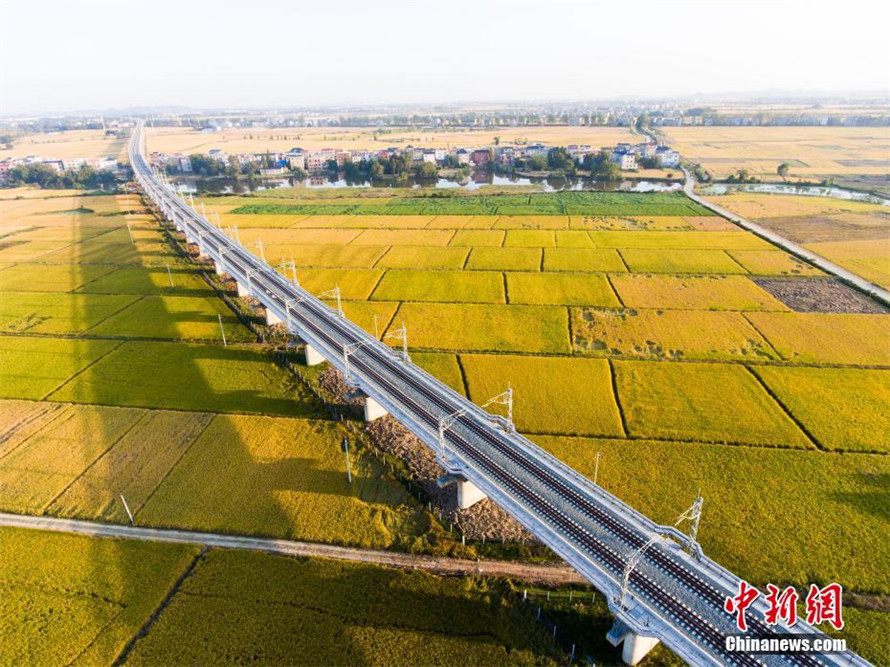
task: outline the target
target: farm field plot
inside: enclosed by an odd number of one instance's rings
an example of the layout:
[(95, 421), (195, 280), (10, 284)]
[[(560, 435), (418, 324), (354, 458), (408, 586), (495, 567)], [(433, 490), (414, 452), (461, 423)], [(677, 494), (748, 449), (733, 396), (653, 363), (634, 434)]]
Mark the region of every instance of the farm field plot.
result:
[(74, 375), (111, 351), (121, 343), (114, 341), (63, 339), (20, 336), (0, 336), (0, 398), (42, 399)]
[(619, 251), (629, 270), (636, 273), (693, 274), (747, 274), (746, 270), (723, 250), (703, 249), (692, 250), (643, 248), (626, 248)]
[(730, 256), (751, 274), (767, 276), (819, 276), (824, 275), (820, 270), (787, 253), (777, 250), (731, 250), (726, 252)]
[[(351, 321), (369, 333), (375, 333), (379, 336), (382, 336), (392, 321), (399, 306), (397, 302), (371, 301), (342, 301), (342, 306), (345, 316)], [(330, 301), (328, 305), (335, 308), (337, 303)]]
[[(89, 432), (73, 434), (64, 438), (65, 446), (74, 451), (81, 450), (80, 459), (87, 460), (85, 452), (91, 445), (91, 439), (99, 440), (106, 449), (100, 456), (83, 470), (46, 509), (48, 513), (59, 516), (127, 523), (128, 517), (119, 497), (123, 495), (135, 516), (215, 416), (206, 413), (71, 405), (67, 408), (75, 415), (72, 419), (88, 413), (94, 422)], [(122, 434), (114, 433), (110, 427), (119, 413), (136, 415), (136, 422)], [(58, 420), (41, 431), (40, 437), (58, 430)], [(47, 463), (38, 459), (35, 468)], [(32, 448), (30, 440), (26, 446)]]
[(0, 531), (0, 558), (5, 566), (0, 569), (0, 638), (4, 648), (1, 664), (78, 665), (111, 664), (163, 600), (179, 575), (198, 554), (198, 548), (193, 546), (108, 539), (2, 527)]
[(502, 247), (505, 238), (506, 232), (501, 230), (478, 230), (458, 229), (448, 244), (452, 246), (473, 247)]
[(337, 229), (274, 229), (258, 227), (239, 230), (238, 236), (243, 244), (248, 245), (255, 244), (258, 240), (267, 245), (312, 245), (340, 244), (345, 245), (360, 237), (364, 232), (359, 230)]
[(0, 150), (0, 159), (11, 156), (20, 157), (35, 154), (52, 159), (107, 157), (126, 159), (127, 136), (106, 136), (103, 130), (68, 130), (63, 132), (27, 134), (17, 139), (12, 148)]
[(538, 248), (510, 248), (478, 246), (473, 248), (466, 262), (465, 269), (476, 270), (532, 271), (539, 271), (542, 260), (542, 250)]
[(737, 360), (756, 359), (773, 359), (777, 357), (772, 348), (740, 313), (720, 311), (647, 310), (588, 308), (576, 308), (571, 311), (574, 350), (578, 353), (600, 356), (638, 356), (665, 359)]
[(555, 233), (556, 246), (560, 248), (593, 248), (594, 244), (588, 233), (580, 230), (557, 230)]
[(493, 226), (500, 216), (490, 215), (455, 215), (438, 215), (434, 217), (432, 221), (427, 224), (426, 229), (481, 230), (479, 231), (491, 230)]
[(614, 365), (619, 399), (629, 434), (634, 437), (736, 444), (760, 445), (774, 447), (812, 448), (808, 438), (775, 402), (752, 374), (739, 365), (712, 363), (694, 363), (615, 361)]
[(775, 178), (778, 165), (784, 162), (791, 163), (791, 176), (819, 176), (865, 174), (886, 174), (890, 163), (887, 157), (890, 145), (885, 131), (880, 128), (816, 127), (667, 127), (664, 131), (671, 145), (689, 160), (699, 163), (717, 177), (723, 177), (743, 168), (754, 174), (768, 178)]
[(589, 248), (573, 248), (560, 247), (544, 249), (543, 270), (548, 271), (579, 272), (626, 272), (627, 268), (617, 250), (611, 249)]
[(88, 265), (74, 267), (62, 265), (49, 266), (40, 264), (24, 263), (6, 267), (0, 270), (0, 289), (4, 292), (64, 292), (76, 290), (101, 277), (115, 271), (115, 267)]
[[(365, 299), (369, 298), (384, 275), (384, 271), (367, 269), (304, 269), (297, 272), (299, 283), (307, 290), (316, 294), (330, 291), (335, 287), (339, 287), (343, 299)], [(289, 271), (285, 273), (290, 277)]]
[(0, 300), (0, 331), (9, 333), (52, 334), (62, 334), (73, 335), (82, 334), (134, 303), (140, 297), (132, 295), (73, 294), (42, 292), (10, 292), (4, 291)]
[[(213, 295), (212, 290), (201, 278), (194, 268), (179, 261), (171, 262), (168, 267), (151, 268), (141, 267), (126, 267), (120, 268), (90, 265), (78, 266), (77, 272), (93, 270), (102, 271), (99, 276), (76, 288), (76, 292), (84, 294), (129, 294), (158, 296), (167, 295), (203, 297)], [(29, 271), (50, 271), (53, 267), (30, 265), (17, 265), (29, 267)]]
[(754, 310), (787, 311), (787, 307), (747, 278), (740, 276), (690, 276), (686, 277), (635, 274), (631, 275), (615, 275), (611, 277), (612, 284), (625, 307), (636, 308), (690, 309), (701, 310)]
[(514, 388), (514, 419), (519, 430), (531, 433), (560, 433), (582, 435), (601, 435), (624, 436), (621, 420), (612, 390), (612, 379), (608, 361), (603, 360), (501, 355), (466, 355), (461, 355), (461, 362), (465, 370), (470, 397), (476, 404), (481, 404), (506, 390), (508, 384)]
[(427, 526), (419, 504), (411, 502), (406, 490), (384, 479), (382, 465), (372, 458), (352, 456), (352, 485), (347, 480), (344, 455), (340, 448), (342, 433), (333, 422), (250, 416), (218, 416), (201, 434), (137, 515), (141, 524), (159, 526), (175, 525), (203, 531), (252, 534), (386, 549), (399, 539), (425, 532)]
[[(221, 340), (220, 317), (227, 342), (252, 342), (256, 338), (219, 299), (214, 297), (166, 296), (146, 296), (94, 326), (88, 331), (91, 335), (112, 337), (189, 340)], [(95, 299), (100, 295), (92, 295)]]
[(566, 308), (562, 307), (448, 304), (403, 303), (397, 312), (395, 320), (404, 322), (410, 332), (412, 346), (422, 350), (489, 351), (544, 353), (568, 353), (570, 346)]
[(390, 270), (385, 274), (376, 287), (371, 298), (375, 300), (440, 302), (489, 303), (505, 303), (504, 281), (502, 274), (493, 272), (425, 271)]
[(415, 352), (410, 354), (412, 362), (435, 377), (460, 394), (466, 395), (466, 389), (464, 383), (463, 374), (459, 365), (457, 355), (444, 353)]
[(554, 232), (543, 230), (509, 230), (506, 234), (504, 247), (516, 247), (539, 248), (555, 247), (556, 243), (556, 238)]
[[(500, 230), (528, 231), (543, 230), (564, 230), (569, 228), (569, 217), (561, 215), (503, 215), (498, 217), (492, 228)], [(508, 238), (514, 235), (518, 240), (523, 238), (530, 239), (535, 238), (534, 234), (529, 235), (517, 234), (507, 234)], [(553, 238), (552, 234), (539, 236), (544, 239)]]
[[(344, 246), (332, 244), (320, 244), (316, 245), (271, 245), (265, 248), (265, 254), (267, 261), (270, 265), (277, 265), (283, 262), (289, 263), (292, 259), (296, 262), (298, 267), (307, 267), (336, 268), (340, 267), (355, 268), (373, 268), (389, 249), (388, 247), (361, 246)], [(259, 250), (252, 249), (255, 254), (259, 256)], [(405, 250), (415, 250), (411, 248)]]
[(374, 265), (378, 268), (413, 269), (462, 269), (470, 252), (468, 248), (452, 247), (392, 246), (386, 254)]
[(876, 365), (890, 366), (890, 315), (818, 313), (752, 313), (744, 314), (786, 361), (816, 363)]
[(601, 275), (546, 273), (507, 273), (506, 278), (508, 297), (511, 304), (544, 305), (569, 305), (616, 306), (620, 305), (606, 277)]
[(771, 245), (749, 232), (743, 231), (729, 232), (711, 231), (707, 232), (691, 231), (665, 231), (629, 232), (621, 231), (592, 231), (588, 233), (597, 248), (633, 248), (702, 250), (711, 249), (715, 250), (742, 249), (773, 249)]
[(0, 468), (0, 480), (4, 490), (0, 503), (3, 510), (22, 513), (41, 514), (87, 468), (91, 465), (111, 446), (133, 428), (144, 415), (141, 411), (125, 410), (100, 406), (68, 406), (35, 426), (26, 438), (5, 449)]
[[(536, 645), (512, 612), (512, 604), (483, 583), (332, 561), (298, 559), (241, 551), (212, 551), (204, 557), (147, 636), (137, 641), (126, 665), (154, 665), (180, 661), (197, 664), (216, 664), (222, 662), (269, 664), (385, 665), (400, 664), (556, 665), (555, 658), (548, 649)], [(373, 591), (373, 595), (355, 595), (356, 591)], [(228, 622), (218, 623), (221, 614)]]
[(362, 231), (352, 242), (353, 245), (388, 246), (447, 246), (455, 233), (450, 230), (429, 230), (425, 229), (411, 230), (391, 230), (380, 229)]
[[(887, 594), (890, 587), (883, 564), (890, 555), (890, 545), (883, 538), (886, 511), (883, 481), (890, 472), (890, 462), (886, 456), (866, 454), (852, 455), (785, 449), (729, 447), (715, 444), (546, 436), (534, 436), (536, 442), (586, 476), (593, 478), (597, 450), (602, 451), (597, 480), (603, 487), (659, 523), (671, 524), (691, 505), (700, 489), (708, 510), (707, 521), (703, 518), (699, 535), (704, 552), (746, 580), (806, 587), (813, 581), (838, 581), (847, 589)], [(769, 489), (796, 489), (800, 492), (767, 493)], [(813, 520), (814, 508), (820, 508), (818, 522)]]
[(877, 452), (885, 454), (890, 452), (890, 414), (887, 409), (890, 399), (890, 370), (839, 368), (779, 367), (758, 367), (755, 371), (788, 409), (792, 415), (805, 425), (821, 447), (832, 450)]
[[(203, 410), (214, 412), (260, 413), (293, 416), (316, 416), (319, 407), (309, 399), (308, 390), (302, 389), (289, 374), (274, 364), (263, 350), (245, 347), (156, 342), (126, 342), (113, 352), (74, 378), (52, 394), (51, 400), (126, 406)], [(118, 344), (101, 341), (106, 347), (113, 347)], [(64, 341), (72, 343), (91, 343), (95, 341)]]
[(845, 242), (827, 242), (807, 244), (805, 247), (872, 282), (886, 289), (890, 289), (890, 235), (884, 239), (851, 241)]

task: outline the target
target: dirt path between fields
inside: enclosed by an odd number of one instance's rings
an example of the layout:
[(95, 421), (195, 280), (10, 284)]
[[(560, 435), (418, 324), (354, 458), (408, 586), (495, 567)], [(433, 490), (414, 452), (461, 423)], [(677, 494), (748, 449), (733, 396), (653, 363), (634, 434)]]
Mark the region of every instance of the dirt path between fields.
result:
[(252, 550), (291, 556), (328, 558), (405, 569), (414, 569), (449, 575), (479, 575), (502, 576), (530, 583), (556, 585), (576, 583), (587, 584), (586, 580), (572, 568), (564, 565), (541, 565), (502, 561), (480, 561), (353, 548), (298, 541), (238, 536), (169, 529), (161, 529), (46, 517), (0, 513), (0, 526), (25, 528), (49, 531), (81, 534), (90, 536), (201, 545), (212, 548)]

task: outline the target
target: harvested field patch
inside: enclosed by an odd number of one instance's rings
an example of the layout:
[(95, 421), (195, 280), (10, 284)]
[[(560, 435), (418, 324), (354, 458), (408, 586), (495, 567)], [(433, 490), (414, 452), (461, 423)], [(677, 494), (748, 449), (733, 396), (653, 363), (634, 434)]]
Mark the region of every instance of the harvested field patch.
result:
[(630, 271), (637, 273), (700, 274), (744, 274), (747, 272), (723, 250), (700, 249), (692, 250), (642, 248), (626, 248), (619, 251)]
[(642, 216), (605, 217), (600, 216), (571, 216), (570, 229), (585, 230), (641, 231), (656, 230), (680, 230), (689, 231), (696, 228), (686, 220), (688, 219), (681, 216), (664, 216), (660, 217)]
[(410, 333), (412, 346), (420, 349), (466, 351), (496, 351), (542, 353), (568, 353), (570, 348), (567, 311), (562, 307), (488, 305), (466, 304), (437, 304), (403, 303), (397, 313), (394, 321), (404, 321)]
[[(342, 433), (333, 422), (250, 416), (217, 416), (190, 448), (137, 515), (142, 525), (178, 525), (201, 531), (255, 534), (260, 526), (263, 534), (276, 537), (378, 548), (391, 547), (399, 534), (414, 534), (425, 529), (418, 506), (409, 506), (409, 495), (398, 484), (385, 479), (376, 458), (352, 457), (352, 485), (347, 480), (343, 453), (340, 448)], [(196, 497), (195, 489), (203, 489)]]
[(508, 296), (510, 304), (543, 305), (570, 305), (609, 306), (616, 307), (620, 305), (606, 277), (602, 275), (590, 274), (527, 273), (510, 272), (506, 275)]
[(585, 248), (546, 248), (544, 252), (544, 258), (543, 267), (545, 271), (582, 272), (626, 272), (627, 269), (617, 250), (611, 249)]
[(505, 232), (500, 230), (458, 230), (450, 242), (451, 246), (480, 247), (499, 247), (503, 245), (505, 236)]
[(811, 447), (807, 438), (744, 367), (730, 364), (614, 361), (619, 397), (629, 434), (636, 437), (797, 448)]
[(890, 371), (884, 370), (840, 368), (784, 367), (757, 367), (756, 372), (789, 410), (809, 431), (822, 448), (833, 450), (860, 451), (890, 453), (890, 411), (886, 410), (890, 402)]
[(542, 250), (538, 248), (508, 248), (474, 247), (466, 263), (466, 268), (472, 270), (534, 271), (539, 270), (541, 262)]
[[(710, 528), (703, 521), (699, 539), (706, 554), (749, 581), (774, 581), (806, 588), (811, 581), (837, 581), (849, 589), (889, 593), (890, 588), (884, 564), (890, 556), (890, 543), (883, 538), (886, 513), (885, 481), (890, 472), (888, 456), (822, 454), (811, 451), (754, 447), (744, 448), (692, 443), (536, 436), (535, 441), (584, 475), (593, 478), (597, 450), (602, 452), (597, 480), (609, 491), (659, 523), (672, 525), (700, 491), (709, 510)], [(806, 492), (785, 494), (780, 504), (765, 489), (801, 488)], [(821, 508), (819, 521), (813, 521), (814, 507)], [(862, 552), (874, 556), (862, 559)], [(759, 526), (753, 535), (751, 525)]]
[(0, 398), (42, 399), (76, 373), (80, 371), (120, 344), (115, 341), (83, 340), (17, 336), (0, 336)]
[(415, 271), (389, 270), (384, 276), (375, 290), (372, 298), (376, 300), (395, 301), (413, 301), (471, 303), (505, 303), (504, 287), (502, 274), (493, 272), (427, 271)]
[(112, 664), (126, 645), (161, 604), (176, 579), (198, 552), (199, 547), (130, 540), (116, 540), (33, 530), (2, 528), (0, 532), (0, 558), (5, 566), (0, 570), (3, 622), (0, 626), (0, 640), (4, 648), (3, 663), (11, 665)]
[(611, 276), (611, 282), (625, 306), (633, 308), (719, 310), (788, 310), (783, 304), (750, 280), (741, 276), (720, 276), (684, 277), (632, 274)]
[[(611, 374), (608, 362), (604, 360), (552, 357), (463, 354), (461, 359), (466, 375), (471, 399), (480, 406), (512, 385), (514, 392), (514, 419), (518, 430), (530, 433), (555, 433), (616, 436), (624, 435), (618, 410), (612, 390)], [(505, 414), (495, 406), (491, 410), (499, 414)]]
[(877, 365), (890, 365), (890, 314), (774, 313), (748, 313), (744, 315), (761, 332), (784, 359), (792, 362), (813, 363)]
[(754, 282), (796, 312), (841, 313), (884, 313), (889, 311), (875, 301), (861, 293), (845, 285), (834, 277), (793, 279), (777, 278), (755, 278)]
[(523, 247), (530, 248), (555, 247), (556, 243), (554, 232), (545, 230), (510, 230), (506, 232), (506, 237), (504, 243), (504, 247)]
[[(90, 335), (114, 337), (189, 340), (221, 340), (220, 321), (221, 316), (227, 342), (253, 342), (255, 337), (226, 306), (220, 299), (213, 297), (147, 296), (91, 328)], [(88, 295), (99, 299), (99, 295)]]
[(607, 356), (615, 355), (648, 357), (664, 359), (773, 359), (776, 355), (761, 336), (739, 313), (715, 311), (653, 310), (621, 310), (590, 308), (576, 308), (571, 311), (571, 328), (574, 338), (574, 348), (577, 353)]
[(0, 301), (0, 331), (11, 333), (29, 333), (77, 335), (83, 333), (136, 301), (140, 297), (134, 296), (55, 293), (45, 292), (4, 292)]
[(377, 268), (420, 269), (462, 269), (470, 249), (458, 247), (420, 247), (393, 246), (377, 264)]
[(259, 413), (295, 416), (315, 416), (319, 408), (309, 395), (289, 374), (271, 362), (266, 353), (258, 349), (177, 343), (149, 342), (128, 342), (53, 393), (52, 400), (113, 405), (199, 410), (213, 412)]
[(316, 294), (326, 292), (338, 285), (343, 299), (368, 299), (384, 274), (383, 270), (369, 269), (302, 269), (297, 272), (299, 283), (308, 291)]
[(731, 257), (745, 268), (750, 274), (766, 276), (818, 276), (823, 274), (820, 270), (790, 254), (779, 250), (735, 250), (727, 252)]

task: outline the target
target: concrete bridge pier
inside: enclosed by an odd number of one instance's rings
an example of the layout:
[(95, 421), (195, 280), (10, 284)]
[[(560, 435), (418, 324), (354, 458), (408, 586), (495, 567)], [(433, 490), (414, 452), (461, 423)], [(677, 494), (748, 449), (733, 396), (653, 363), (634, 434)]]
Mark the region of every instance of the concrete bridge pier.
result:
[(326, 361), (326, 360), (322, 354), (312, 346), (307, 343), (304, 348), (305, 360), (307, 366), (312, 366), (320, 364)]
[(237, 291), (237, 297), (249, 297), (249, 292), (246, 286), (245, 286), (240, 282), (236, 281)]
[(622, 660), (628, 665), (637, 665), (660, 641), (658, 638), (636, 634), (631, 632), (624, 640), (622, 651)]
[(364, 418), (366, 422), (370, 422), (387, 415), (388, 411), (370, 396), (366, 396), (364, 400)]
[(616, 619), (611, 629), (607, 635), (607, 640), (616, 647), (623, 642), (622, 651), (622, 661), (628, 665), (636, 665), (660, 642), (658, 638), (639, 634), (633, 631), (621, 621)]
[(464, 477), (458, 474), (449, 473), (437, 479), (437, 485), (441, 488), (445, 488), (454, 484), (457, 486), (457, 502), (459, 509), (466, 509), (487, 498), (486, 494), (475, 485)]
[(266, 308), (265, 311), (265, 318), (267, 326), (271, 326), (279, 324), (284, 324), (283, 320), (276, 315), (270, 309)]
[(215, 274), (221, 276), (226, 273), (225, 269), (221, 262), (217, 261), (213, 261)]

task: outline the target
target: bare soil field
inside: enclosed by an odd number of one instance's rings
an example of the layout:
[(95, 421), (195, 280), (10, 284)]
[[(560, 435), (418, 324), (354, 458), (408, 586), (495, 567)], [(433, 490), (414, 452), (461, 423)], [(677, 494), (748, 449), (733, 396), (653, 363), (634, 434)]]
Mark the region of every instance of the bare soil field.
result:
[(843, 313), (887, 313), (887, 309), (868, 297), (833, 278), (812, 277), (814, 278), (753, 278), (754, 282), (796, 312)]

